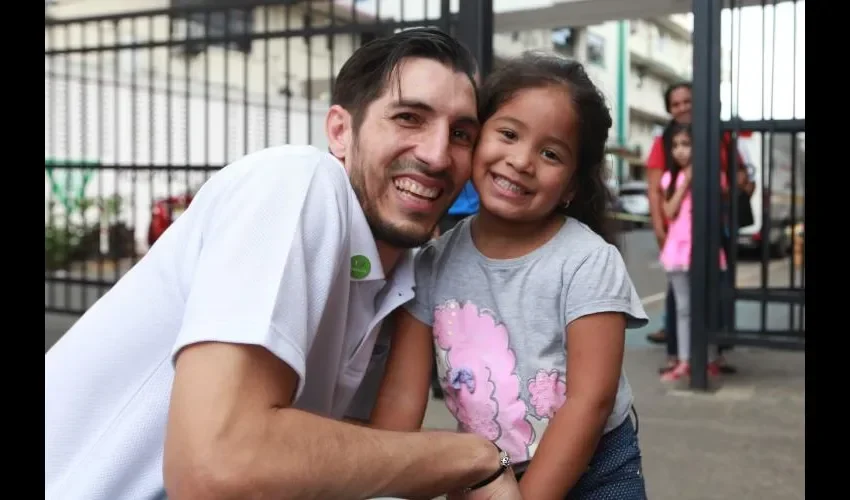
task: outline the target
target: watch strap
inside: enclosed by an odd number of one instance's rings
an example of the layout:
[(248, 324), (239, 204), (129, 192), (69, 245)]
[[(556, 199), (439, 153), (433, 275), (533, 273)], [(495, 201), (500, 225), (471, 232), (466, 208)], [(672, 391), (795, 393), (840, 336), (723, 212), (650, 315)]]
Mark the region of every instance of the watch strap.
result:
[(466, 492), (472, 491), (483, 487), (491, 483), (501, 476), (511, 465), (511, 460), (509, 454), (493, 443), (499, 453), (499, 467), (497, 471), (483, 480), (465, 489)]

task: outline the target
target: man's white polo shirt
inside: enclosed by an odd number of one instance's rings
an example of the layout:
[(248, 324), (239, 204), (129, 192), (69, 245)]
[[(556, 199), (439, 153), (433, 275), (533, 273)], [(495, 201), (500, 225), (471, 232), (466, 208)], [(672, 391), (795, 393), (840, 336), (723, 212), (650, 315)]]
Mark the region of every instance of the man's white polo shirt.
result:
[[(372, 234), (342, 165), (330, 155), (312, 147), (281, 146), (254, 153), (222, 169), (205, 183), (188, 209), (133, 268), (64, 335), (45, 357), (45, 492), (47, 500), (99, 500), (148, 499), (163, 495), (162, 458), (166, 420), (173, 375), (173, 355), (182, 347), (205, 340), (264, 346), (292, 367), (300, 377), (295, 407), (337, 418), (350, 414), (366, 418), (373, 402), (378, 375), (389, 348), (386, 335), (379, 335), (383, 317), (413, 297), (412, 258), (405, 257), (386, 281)], [(368, 371), (372, 385), (360, 387)]]

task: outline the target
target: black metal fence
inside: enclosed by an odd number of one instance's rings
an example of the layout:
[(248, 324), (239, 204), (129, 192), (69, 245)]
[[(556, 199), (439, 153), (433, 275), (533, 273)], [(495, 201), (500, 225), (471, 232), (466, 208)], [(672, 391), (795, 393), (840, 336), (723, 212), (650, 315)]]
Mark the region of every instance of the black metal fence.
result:
[[(707, 389), (706, 362), (715, 345), (745, 345), (789, 349), (805, 349), (805, 254), (803, 221), (805, 214), (805, 128), (803, 92), (804, 86), (804, 51), (802, 15), (805, 1), (761, 2), (761, 6), (742, 9), (738, 0), (707, 0), (694, 3), (694, 50), (693, 115), (694, 155), (693, 206), (694, 238), (691, 279), (693, 387)], [(739, 256), (758, 260), (758, 273), (746, 275), (739, 272)], [(728, 260), (725, 273), (719, 256), (722, 249)], [(728, 191), (720, 185), (724, 173)]]
[(85, 2), (58, 4), (45, 14), (45, 312), (81, 314), (106, 292), (192, 199), (192, 194), (213, 172), (246, 153), (279, 143), (325, 145), (323, 123), (336, 73), (354, 49), (370, 39), (412, 26), (432, 25), (454, 33), (475, 52), (485, 74), (489, 69), (492, 52), (492, 1), (464, 0), (453, 14), (448, 0), (423, 0), (414, 10), (415, 2), (395, 1), (173, 0), (168, 8), (111, 14), (70, 12)]

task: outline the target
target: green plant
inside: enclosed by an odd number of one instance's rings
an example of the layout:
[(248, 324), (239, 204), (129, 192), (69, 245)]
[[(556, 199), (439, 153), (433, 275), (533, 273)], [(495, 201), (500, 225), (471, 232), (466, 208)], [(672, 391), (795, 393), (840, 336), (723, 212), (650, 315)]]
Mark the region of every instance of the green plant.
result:
[(64, 268), (74, 261), (95, 258), (100, 255), (100, 243), (101, 223), (106, 225), (110, 251), (108, 257), (115, 258), (131, 257), (135, 252), (134, 231), (118, 220), (123, 201), (119, 194), (110, 197), (88, 198), (81, 198), (69, 206), (66, 202), (57, 203), (51, 200), (47, 202), (45, 230), (45, 266), (48, 271)]

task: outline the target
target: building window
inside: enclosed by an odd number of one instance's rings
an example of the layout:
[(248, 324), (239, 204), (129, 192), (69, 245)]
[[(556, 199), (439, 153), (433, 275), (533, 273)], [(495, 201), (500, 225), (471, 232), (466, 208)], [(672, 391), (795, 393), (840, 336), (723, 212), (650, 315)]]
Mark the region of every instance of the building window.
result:
[(603, 66), (605, 65), (605, 38), (593, 33), (588, 33), (587, 38), (587, 61), (592, 64)]
[(192, 42), (186, 47), (186, 52), (192, 54), (202, 53), (208, 46), (222, 46), (245, 53), (250, 53), (252, 44), (249, 37), (253, 29), (253, 12), (249, 9), (224, 9), (216, 8), (217, 1), (213, 0), (170, 0), (172, 6), (199, 6), (200, 10), (179, 14), (172, 14), (172, 33), (174, 33), (174, 21), (179, 20), (185, 23), (186, 27), (185, 33), (191, 38), (211, 37), (220, 39), (207, 42), (200, 41)]
[(569, 27), (565, 27), (561, 28), (552, 29), (551, 36), (554, 51), (560, 54), (572, 57), (575, 55), (575, 31)]

